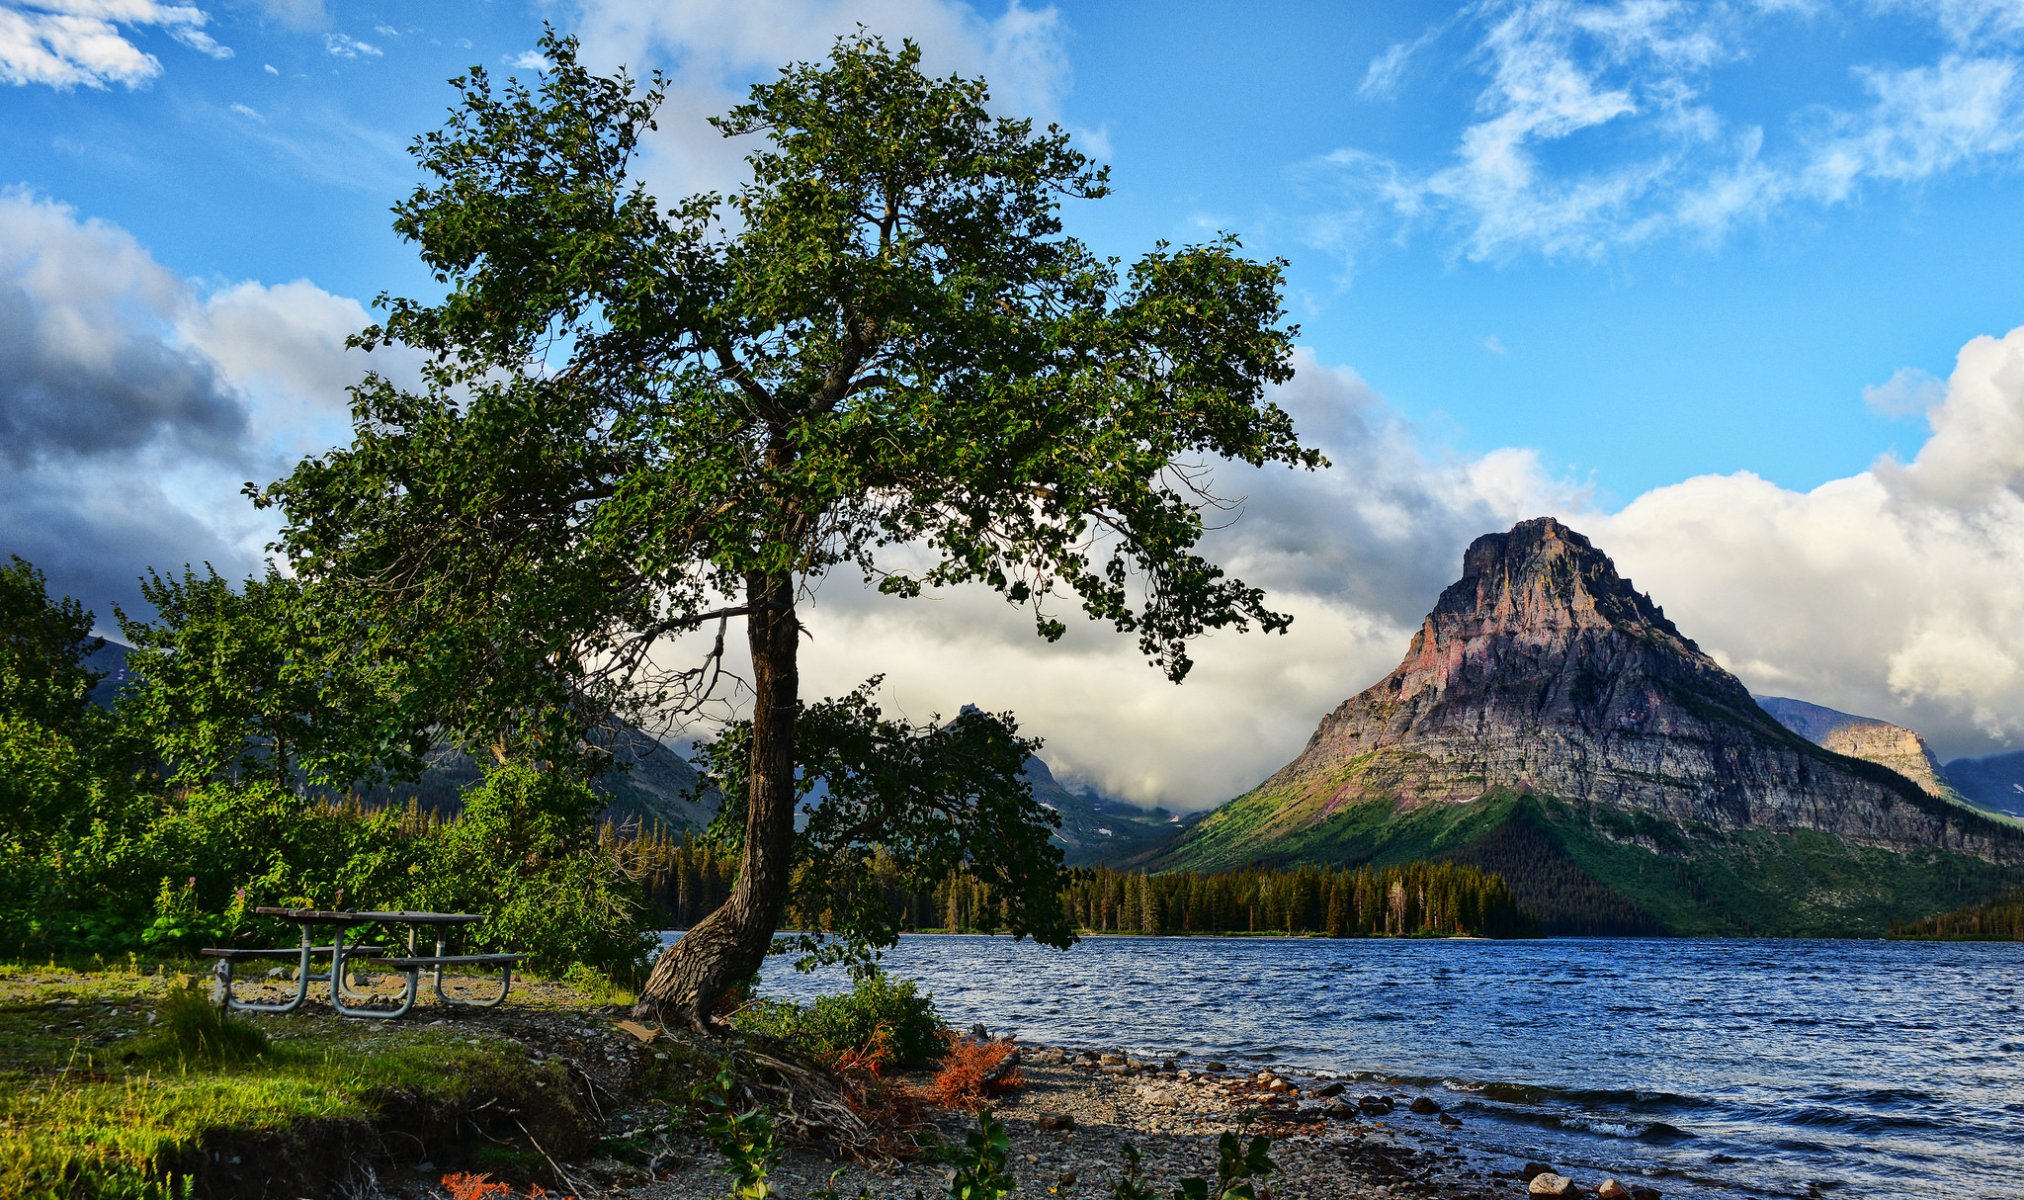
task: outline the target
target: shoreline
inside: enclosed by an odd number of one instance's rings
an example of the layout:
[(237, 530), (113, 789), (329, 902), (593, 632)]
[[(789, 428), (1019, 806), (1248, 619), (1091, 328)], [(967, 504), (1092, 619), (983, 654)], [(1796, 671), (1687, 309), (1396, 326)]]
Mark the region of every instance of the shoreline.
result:
[[(1559, 1166), (1572, 1180), (1566, 1197), (1594, 1197), (1607, 1178), (1617, 1180), (1622, 1200), (1660, 1200), (1680, 1182), (1535, 1161), (1478, 1144), (1467, 1132), (1474, 1118), (1446, 1112), (1417, 1090), (1264, 1069), (1247, 1071), (1219, 1061), (1150, 1061), (1108, 1050), (1020, 1044), (1021, 1086), (993, 1100), (992, 1113), (1009, 1132), (1010, 1159), (1021, 1194), (1106, 1196), (1125, 1167), (1124, 1144), (1140, 1152), (1145, 1182), (1163, 1195), (1187, 1176), (1214, 1176), (1217, 1141), (1224, 1132), (1268, 1135), (1276, 1171), (1260, 1182), (1260, 1193), (1298, 1200), (1507, 1200), (1529, 1196), (1529, 1179), (1543, 1167)], [(815, 1147), (791, 1145), (772, 1178), (787, 1197), (811, 1194), (834, 1178), (839, 1195), (854, 1196), (861, 1187), (877, 1198), (939, 1193), (948, 1169), (927, 1156), (895, 1164), (837, 1164)], [(612, 1192), (613, 1200), (705, 1200), (724, 1194), (723, 1177), (701, 1163), (681, 1176)], [(971, 1113), (943, 1110), (930, 1118), (943, 1144), (959, 1143), (977, 1122)]]

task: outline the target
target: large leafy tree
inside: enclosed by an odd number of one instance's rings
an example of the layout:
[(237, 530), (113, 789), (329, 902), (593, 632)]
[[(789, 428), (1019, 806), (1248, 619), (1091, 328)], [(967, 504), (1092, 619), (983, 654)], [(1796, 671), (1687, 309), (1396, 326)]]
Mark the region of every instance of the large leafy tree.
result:
[[(447, 289), (437, 302), (382, 298), (387, 317), (360, 340), (421, 348), (432, 365), (419, 392), (373, 377), (354, 391), (354, 443), (306, 462), (265, 494), (286, 508), (286, 543), (304, 577), (341, 583), (374, 654), (408, 660), (412, 717), (437, 722), (469, 745), (571, 771), (596, 768), (595, 725), (606, 716), (693, 705), (714, 691), (729, 621), (742, 621), (750, 662), (750, 726), (738, 733), (744, 827), (733, 895), (658, 960), (641, 1005), (693, 1024), (763, 960), (792, 884), (798, 761), (820, 761), (824, 748), (800, 739), (799, 603), (811, 581), (842, 567), (900, 599), (942, 585), (982, 584), (1031, 609), (1041, 637), (1061, 636), (1060, 601), (1136, 636), (1149, 659), (1177, 682), (1189, 671), (1188, 640), (1212, 627), (1283, 629), (1288, 619), (1198, 554), (1210, 460), (1319, 465), (1263, 391), (1291, 370), (1279, 264), (1245, 259), (1234, 241), (1153, 250), (1127, 269), (1062, 232), (1062, 201), (1104, 196), (1107, 178), (1056, 129), (990, 115), (982, 81), (924, 75), (915, 46), (841, 38), (824, 62), (792, 65), (715, 123), (726, 136), (751, 140), (750, 181), (729, 197), (700, 193), (667, 208), (630, 179), (627, 168), (661, 95), (580, 67), (572, 40), (548, 36), (539, 87), (467, 74), (447, 124), (413, 144), (428, 181), (396, 209), (396, 223)], [(879, 799), (857, 841), (879, 842), (918, 810)], [(701, 656), (665, 669), (650, 652), (674, 634), (700, 634)]]

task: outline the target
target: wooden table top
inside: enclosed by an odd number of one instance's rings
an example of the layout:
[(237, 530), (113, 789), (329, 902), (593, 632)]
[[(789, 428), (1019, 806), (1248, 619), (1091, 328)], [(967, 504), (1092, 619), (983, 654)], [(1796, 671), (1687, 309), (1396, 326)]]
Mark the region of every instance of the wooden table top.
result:
[(255, 914), (306, 923), (354, 924), (377, 922), (423, 925), (446, 925), (476, 923), (486, 919), (482, 914), (399, 911), (353, 911), (274, 907), (257, 907), (250, 910)]

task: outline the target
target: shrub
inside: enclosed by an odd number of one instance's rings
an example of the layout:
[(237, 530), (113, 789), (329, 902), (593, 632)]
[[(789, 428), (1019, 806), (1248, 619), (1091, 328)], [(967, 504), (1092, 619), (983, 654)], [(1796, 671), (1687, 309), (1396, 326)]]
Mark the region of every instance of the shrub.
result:
[(193, 979), (168, 990), (158, 1008), (159, 1028), (139, 1047), (143, 1055), (217, 1064), (246, 1063), (263, 1055), (268, 1050), (268, 1038), (262, 1030), (247, 1022), (230, 1020), (224, 1009), (212, 1002), (205, 988)]
[(848, 993), (821, 997), (806, 1008), (783, 1001), (760, 1001), (740, 1011), (734, 1021), (745, 1032), (780, 1038), (826, 1064), (877, 1073), (888, 1067), (922, 1066), (937, 1060), (948, 1047), (948, 1030), (934, 1007), (932, 997), (920, 993), (914, 981), (893, 978), (875, 970), (858, 978)]

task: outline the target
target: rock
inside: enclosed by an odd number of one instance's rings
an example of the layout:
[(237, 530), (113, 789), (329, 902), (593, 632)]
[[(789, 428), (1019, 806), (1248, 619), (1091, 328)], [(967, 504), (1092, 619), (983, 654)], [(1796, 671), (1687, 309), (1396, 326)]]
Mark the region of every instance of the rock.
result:
[(1461, 1126), (1462, 1122), (1458, 1119), (1445, 1112), (1438, 1114), (1437, 1120), (1441, 1126), (1451, 1128), (1457, 1128)]
[(1631, 1194), (1628, 1188), (1615, 1178), (1607, 1178), (1597, 1187), (1597, 1194), (1601, 1200), (1631, 1200)]
[(1229, 1069), (1225, 1063), (1218, 1061), (1208, 1061), (1203, 1066), (1204, 1071), (1219, 1073), (1225, 1072)]
[(1387, 1097), (1371, 1095), (1358, 1098), (1357, 1107), (1368, 1116), (1382, 1116), (1389, 1115), (1394, 1109), (1393, 1102)]
[(1129, 1063), (1125, 1055), (1115, 1053), (1103, 1053), (1096, 1058), (1100, 1065), (1107, 1066), (1125, 1066)]
[(993, 1039), (984, 1023), (974, 1023), (969, 1034), (979, 1042), (988, 1042)]
[(1042, 1112), (1036, 1119), (1037, 1127), (1042, 1130), (1065, 1132), (1074, 1131), (1075, 1121), (1072, 1115), (1066, 1113)]
[(270, 981), (290, 980), (291, 972), (288, 968), (279, 967), (268, 969), (264, 974), (266, 979)]
[(1346, 1084), (1338, 1080), (1325, 1083), (1315, 1088), (1310, 1094), (1317, 1098), (1327, 1099), (1339, 1096), (1346, 1088)]
[(1571, 1179), (1548, 1170), (1534, 1176), (1528, 1181), (1528, 1193), (1533, 1196), (1540, 1196), (1558, 1198), (1573, 1197), (1577, 1192), (1576, 1186)]
[(1172, 1073), (1178, 1070), (1178, 1065), (1176, 1061), (1171, 1059), (1161, 1060), (1160, 1069), (1165, 1072)]
[(1441, 1112), (1441, 1106), (1431, 1098), (1426, 1096), (1420, 1096), (1412, 1100), (1409, 1106), (1411, 1112), (1421, 1115), (1431, 1115)]
[(1335, 1101), (1327, 1105), (1324, 1110), (1327, 1116), (1337, 1119), (1350, 1119), (1358, 1116), (1358, 1109), (1353, 1105), (1340, 1101)]
[(1537, 1176), (1543, 1174), (1553, 1173), (1553, 1169), (1550, 1165), (1534, 1162), (1527, 1162), (1520, 1172), (1521, 1180), (1528, 1183)]
[(1661, 1193), (1658, 1189), (1647, 1186), (1634, 1186), (1629, 1189), (1631, 1200), (1661, 1200)]
[(1129, 1075), (1132, 1071), (1128, 1066), (1122, 1063), (1106, 1064), (1098, 1068), (1101, 1074), (1120, 1077)]

